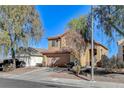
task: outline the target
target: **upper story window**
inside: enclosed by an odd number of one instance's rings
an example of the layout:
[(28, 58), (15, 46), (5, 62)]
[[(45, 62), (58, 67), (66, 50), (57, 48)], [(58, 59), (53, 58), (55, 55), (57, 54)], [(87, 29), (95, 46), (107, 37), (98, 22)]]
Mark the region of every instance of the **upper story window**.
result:
[(51, 42), (51, 46), (54, 47), (58, 47), (58, 40), (52, 40)]
[[(94, 49), (94, 55), (97, 55), (97, 49)], [(91, 54), (91, 48), (90, 50), (90, 56)]]

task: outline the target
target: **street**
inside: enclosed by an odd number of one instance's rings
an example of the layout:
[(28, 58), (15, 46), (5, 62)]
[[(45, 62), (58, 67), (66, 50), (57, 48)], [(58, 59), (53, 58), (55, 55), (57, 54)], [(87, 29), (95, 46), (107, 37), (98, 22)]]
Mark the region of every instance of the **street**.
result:
[(28, 81), (23, 80), (19, 80), (9, 79), (0, 78), (0, 88), (72, 88), (69, 86), (59, 85), (46, 83), (42, 82), (44, 83), (40, 82), (41, 83)]

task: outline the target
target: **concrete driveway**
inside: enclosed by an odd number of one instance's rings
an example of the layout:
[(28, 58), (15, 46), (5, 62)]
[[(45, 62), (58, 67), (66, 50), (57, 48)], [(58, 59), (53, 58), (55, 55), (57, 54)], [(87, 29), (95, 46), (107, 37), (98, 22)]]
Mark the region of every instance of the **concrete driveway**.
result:
[[(32, 87), (36, 85), (38, 87), (48, 87), (46, 86), (51, 87), (49, 86), (54, 87), (75, 87), (77, 86), (66, 84), (61, 84), (55, 81), (60, 80), (61, 80), (61, 79), (53, 77), (50, 76), (53, 75), (56, 73), (58, 73), (58, 74), (66, 70), (67, 69), (61, 68), (53, 68), (44, 67), (40, 68), (36, 68), (30, 71), (26, 72), (22, 71), (25, 73), (17, 73), (19, 74), (15, 73), (19, 71), (16, 70), (12, 72), (7, 73), (5, 72), (0, 72), (0, 82), (2, 82), (1, 84), (4, 82), (1, 80), (5, 80), (3, 81), (7, 80), (4, 85), (6, 86), (11, 85), (10, 83), (12, 83), (13, 86), (12, 87), (16, 86), (14, 87), (16, 87), (20, 86), (18, 87), (24, 87), (19, 84), (17, 84), (21, 81), (22, 81), (21, 84), (26, 81), (27, 83), (31, 83), (31, 86), (27, 86), (28, 84), (25, 85), (28, 87)], [(14, 84), (11, 82), (15, 82), (15, 84)], [(0, 86), (4, 87), (3, 85)], [(34, 81), (34, 85), (33, 83)], [(7, 84), (8, 82), (8, 85)], [(40, 83), (42, 84), (39, 84)]]

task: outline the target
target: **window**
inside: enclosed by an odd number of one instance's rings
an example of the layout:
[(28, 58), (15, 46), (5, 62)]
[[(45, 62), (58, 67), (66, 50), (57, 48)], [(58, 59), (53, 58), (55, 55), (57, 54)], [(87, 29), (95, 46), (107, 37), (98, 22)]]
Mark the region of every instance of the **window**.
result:
[(52, 40), (52, 47), (58, 47), (58, 40)]
[[(94, 55), (97, 55), (97, 49), (94, 49)], [(90, 50), (90, 56), (91, 54), (91, 48)]]
[(94, 49), (94, 55), (97, 55), (97, 49)]
[(53, 39), (52, 44), (53, 48), (55, 45), (55, 41)]

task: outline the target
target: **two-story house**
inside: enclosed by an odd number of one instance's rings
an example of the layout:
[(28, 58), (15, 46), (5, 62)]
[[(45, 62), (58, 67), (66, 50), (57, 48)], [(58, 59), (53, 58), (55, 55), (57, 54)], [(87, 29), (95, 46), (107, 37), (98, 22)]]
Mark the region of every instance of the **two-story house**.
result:
[[(42, 54), (46, 56), (47, 58), (46, 63), (45, 61), (45, 66), (65, 66), (66, 63), (74, 61), (74, 57), (71, 55), (71, 51), (69, 49), (65, 48), (66, 46), (66, 40), (65, 36), (67, 32), (64, 33), (64, 34), (53, 37), (48, 38), (48, 50), (43, 52)], [(104, 46), (99, 43), (95, 42), (94, 43), (95, 45), (94, 50), (95, 62), (99, 62), (101, 60), (101, 56), (103, 55), (107, 55), (108, 49)], [(88, 45), (86, 49), (85, 53), (82, 53), (81, 60), (80, 64), (81, 64), (82, 67), (91, 65), (91, 45), (89, 41), (87, 41)]]

